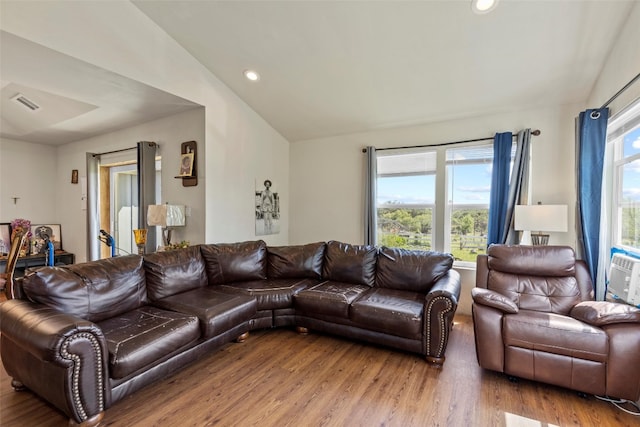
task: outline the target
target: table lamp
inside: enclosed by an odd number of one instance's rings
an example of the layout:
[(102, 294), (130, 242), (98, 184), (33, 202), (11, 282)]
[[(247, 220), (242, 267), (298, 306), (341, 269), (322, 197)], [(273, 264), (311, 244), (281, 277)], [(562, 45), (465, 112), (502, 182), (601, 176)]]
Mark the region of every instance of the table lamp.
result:
[(549, 240), (549, 234), (544, 234), (541, 232), (566, 232), (568, 225), (568, 210), (567, 205), (543, 205), (539, 203), (536, 205), (519, 205), (515, 206), (515, 212), (514, 229), (520, 231), (536, 231), (536, 233), (531, 232), (532, 245), (547, 245)]
[(149, 205), (147, 213), (147, 226), (159, 226), (163, 227), (162, 233), (164, 246), (169, 246), (171, 242), (172, 227), (185, 226), (186, 222), (184, 205), (177, 205), (163, 204), (161, 205)]

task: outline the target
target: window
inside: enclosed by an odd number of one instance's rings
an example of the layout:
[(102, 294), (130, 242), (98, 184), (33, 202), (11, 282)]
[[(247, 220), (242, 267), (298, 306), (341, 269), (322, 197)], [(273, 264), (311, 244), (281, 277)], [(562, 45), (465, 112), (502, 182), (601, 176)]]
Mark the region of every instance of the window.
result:
[(377, 162), (377, 243), (382, 246), (427, 249), (433, 249), (433, 213), (435, 201), (436, 175), (436, 151), (420, 151), (400, 154), (378, 155)]
[(638, 252), (640, 248), (640, 101), (637, 101), (634, 105), (623, 111), (610, 121), (607, 130), (608, 144), (613, 144), (613, 173), (612, 222), (611, 245)]
[(493, 152), (493, 144), (474, 147), (455, 148), (446, 150), (447, 168), (447, 215), (450, 219), (444, 247), (447, 252), (452, 252), (457, 260), (475, 262), (477, 254), (485, 252), (487, 245), (488, 219)]
[[(475, 263), (476, 255), (486, 250), (493, 147), (492, 143), (460, 145), (454, 148), (439, 147), (404, 150), (378, 150), (377, 155), (377, 245), (451, 252), (458, 263), (464, 262)], [(515, 143), (512, 150), (512, 158), (515, 152)]]

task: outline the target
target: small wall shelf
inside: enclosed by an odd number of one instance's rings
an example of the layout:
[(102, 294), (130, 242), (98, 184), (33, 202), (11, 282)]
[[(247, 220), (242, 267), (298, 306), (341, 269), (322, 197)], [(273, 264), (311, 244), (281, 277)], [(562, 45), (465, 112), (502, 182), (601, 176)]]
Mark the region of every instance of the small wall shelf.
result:
[(182, 179), (182, 185), (185, 187), (197, 186), (197, 145), (196, 141), (189, 141), (181, 143), (181, 154), (193, 153), (193, 164), (191, 176), (175, 176), (176, 179)]

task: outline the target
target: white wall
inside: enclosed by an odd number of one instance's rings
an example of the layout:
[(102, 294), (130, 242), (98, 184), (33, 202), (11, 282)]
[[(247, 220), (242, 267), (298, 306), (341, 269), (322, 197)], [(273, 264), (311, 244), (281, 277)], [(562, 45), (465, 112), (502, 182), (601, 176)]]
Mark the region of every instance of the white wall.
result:
[[(191, 244), (204, 243), (205, 227), (205, 186), (183, 187), (180, 179), (173, 178), (178, 174), (180, 159), (180, 143), (187, 141), (197, 141), (199, 150), (198, 155), (204, 157), (205, 153), (200, 150), (204, 148), (205, 130), (204, 109), (200, 108), (95, 137), (61, 146), (57, 149), (58, 168), (55, 180), (58, 197), (56, 215), (62, 225), (64, 249), (76, 254), (76, 262), (86, 261), (86, 215), (87, 211), (82, 209), (81, 197), (82, 191), (81, 184), (70, 184), (71, 169), (78, 169), (80, 178), (86, 177), (86, 152), (101, 153), (136, 146), (137, 141), (153, 141), (160, 145), (158, 152), (161, 157), (161, 175), (162, 201), (174, 204), (183, 204), (191, 208), (192, 214), (187, 220), (187, 227), (177, 228), (172, 237), (172, 241), (188, 240)], [(136, 150), (120, 153), (120, 159), (136, 159)], [(205, 173), (200, 168), (198, 172), (199, 182), (204, 182)]]
[[(203, 210), (193, 215), (203, 215), (205, 227), (204, 236), (197, 240), (208, 242), (234, 241), (255, 239), (254, 214), (254, 202), (255, 178), (267, 177), (277, 184), (281, 199), (281, 233), (263, 237), (270, 244), (287, 244), (289, 239), (289, 143), (174, 40), (130, 2), (3, 2), (1, 22), (3, 30), (44, 46), (189, 100), (205, 107), (204, 143), (199, 144), (199, 151), (207, 154), (199, 160), (200, 171), (207, 172), (198, 185), (205, 193)], [(68, 165), (61, 165), (60, 173), (66, 175)]]
[[(587, 102), (588, 108), (598, 108), (621, 89), (634, 77), (640, 72), (640, 55), (639, 51), (640, 31), (640, 4), (636, 3), (633, 8), (624, 27), (620, 31), (620, 36), (609, 55), (600, 75), (597, 80)], [(611, 117), (634, 100), (640, 98), (640, 81), (637, 81), (609, 105)]]
[[(56, 183), (57, 159), (55, 147), (45, 145), (28, 143), (7, 139), (0, 139), (0, 222), (7, 223), (17, 218), (29, 219), (34, 224), (55, 224), (59, 222), (56, 213), (57, 200), (56, 195)], [(13, 195), (20, 198), (14, 204)]]

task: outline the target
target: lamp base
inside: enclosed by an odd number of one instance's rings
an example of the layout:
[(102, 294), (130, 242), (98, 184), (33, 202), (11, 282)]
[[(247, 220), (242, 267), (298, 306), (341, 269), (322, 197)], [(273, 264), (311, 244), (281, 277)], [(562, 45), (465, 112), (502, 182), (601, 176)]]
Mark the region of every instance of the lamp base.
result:
[(166, 227), (162, 229), (163, 241), (165, 247), (169, 247), (171, 243), (171, 238), (172, 232), (171, 228), (167, 227)]
[(135, 243), (138, 248), (138, 254), (140, 255), (144, 255), (145, 253), (145, 249), (147, 237), (147, 229), (135, 229), (131, 231), (133, 231)]
[(549, 238), (549, 234), (535, 233), (531, 233), (531, 235), (532, 245), (537, 246), (549, 245), (548, 244)]

